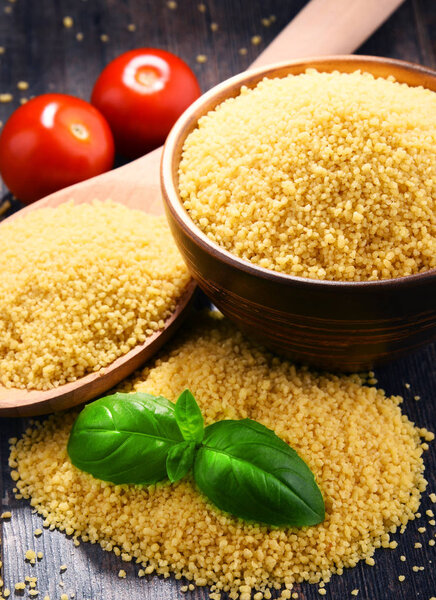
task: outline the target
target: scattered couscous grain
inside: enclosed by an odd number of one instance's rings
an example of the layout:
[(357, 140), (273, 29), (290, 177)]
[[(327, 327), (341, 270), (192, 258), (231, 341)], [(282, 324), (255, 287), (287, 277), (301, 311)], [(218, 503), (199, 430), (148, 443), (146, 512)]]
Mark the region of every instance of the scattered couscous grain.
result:
[(65, 16), (63, 19), (63, 24), (65, 28), (69, 29), (73, 27), (74, 23), (74, 21), (72, 17), (70, 16)]
[(198, 12), (205, 13), (206, 11), (206, 5), (203, 3), (201, 3), (197, 5), (198, 10), (200, 11)]
[(132, 23), (131, 23), (127, 25), (127, 29), (129, 32), (133, 32), (136, 31), (136, 24)]
[(126, 571), (122, 569), (120, 569), (118, 573), (118, 577), (121, 578), (126, 578)]
[(10, 596), (10, 592), (11, 593), (9, 588), (5, 588), (3, 591), (3, 594), (4, 598), (8, 598)]
[(4, 46), (0, 46), (0, 55), (4, 54), (5, 52), (5, 48)]
[(248, 51), (247, 48), (243, 47), (238, 50), (239, 54), (243, 56), (247, 55)]
[(0, 93), (0, 103), (7, 103), (12, 101), (13, 99), (13, 95), (10, 93)]
[(253, 35), (251, 39), (251, 43), (256, 46), (260, 44), (262, 41), (262, 39), (260, 35)]
[(419, 527), (418, 530), (419, 533), (424, 533), (426, 531), (426, 527)]
[(9, 511), (5, 511), (1, 513), (0, 518), (3, 519), (10, 519), (12, 517), (12, 513)]
[(201, 64), (207, 62), (207, 56), (203, 54), (198, 54), (196, 58), (196, 61)]
[(102, 34), (100, 35), (100, 39), (103, 43), (107, 43), (109, 40), (109, 38), (108, 34)]
[(163, 327), (165, 319), (170, 315), (189, 280), (188, 271), (176, 247), (165, 219), (109, 202), (75, 205), (70, 202), (55, 208), (43, 208), (1, 225), (0, 254), (0, 384), (9, 387), (48, 389), (76, 379), (106, 366)]
[(76, 40), (79, 41), (83, 41), (84, 37), (84, 34), (82, 32), (78, 32), (77, 34), (76, 32)]
[(212, 32), (214, 32), (218, 31), (219, 27), (218, 23), (214, 22), (213, 22), (210, 24), (210, 28)]
[(433, 493), (433, 492), (429, 494), (429, 497), (432, 503), (436, 503), (436, 493)]
[(177, 6), (177, 2), (174, 0), (168, 0), (167, 3), (167, 7), (171, 10), (176, 10), (178, 5)]
[(62, 594), (61, 595), (60, 600), (69, 600), (68, 597), (68, 595), (64, 593)]
[(34, 530), (34, 536), (37, 537), (41, 536), (43, 532), (42, 533), (42, 529), (38, 528)]
[(359, 594), (359, 589), (354, 589), (351, 591), (351, 595), (356, 596)]
[(399, 581), (402, 582), (405, 580), (405, 576), (403, 575), (399, 575), (398, 578)]
[(97, 542), (107, 551), (117, 548), (140, 564), (146, 574), (157, 572), (165, 577), (174, 574), (198, 585), (211, 585), (211, 593), (230, 592), (232, 598), (255, 591), (263, 592), (266, 600), (271, 597), (269, 587), (290, 589), (295, 582), (319, 583), (366, 558), (370, 565), (375, 547), (390, 548), (390, 534), (413, 520), (426, 485), (419, 429), (401, 413), (399, 397), (386, 397), (383, 390), (366, 386), (362, 377), (314, 373), (264, 351), (224, 320), (197, 317), (198, 323), (190, 322), (169, 350), (134, 378), (123, 382), (122, 389), (160, 394), (174, 400), (183, 389), (190, 388), (198, 401), (207, 424), (222, 419), (252, 418), (271, 428), (297, 451), (313, 471), (324, 496), (326, 507), (326, 520), (315, 527), (277, 529), (241, 521), (218, 511), (196, 490), (190, 477), (175, 484), (165, 483), (149, 487), (114, 485), (96, 479), (70, 465), (66, 449), (69, 433), (77, 412), (54, 415), (43, 423), (36, 422), (11, 449), (10, 461), (19, 473), (18, 488), (50, 525), (64, 531), (71, 530), (84, 541)]
[(436, 267), (436, 220), (434, 216), (434, 199), (436, 195), (436, 93), (421, 87), (412, 87), (365, 73), (319, 73), (312, 69), (303, 74), (263, 80), (253, 90), (243, 86), (238, 97), (227, 100), (198, 120), (198, 127), (186, 138), (179, 168), (179, 191), (185, 207), (193, 220), (210, 239), (231, 253), (258, 266), (283, 273), (315, 279), (357, 281), (383, 279), (419, 273)]
[[(11, 205), (10, 201), (8, 200), (4, 200), (0, 205), (0, 221), (2, 218), (9, 209), (10, 209)], [(0, 120), (0, 127), (2, 127), (2, 123)]]
[(414, 544), (414, 548), (417, 549), (422, 548), (422, 544), (423, 543), (417, 542)]
[(23, 590), (27, 587), (26, 586), (24, 582), (19, 582), (15, 583), (15, 587), (14, 585), (16, 591)]
[(429, 509), (427, 510), (426, 511), (426, 515), (430, 517), (434, 517), (434, 513), (433, 510)]
[(43, 552), (42, 551), (38, 551), (37, 554), (37, 556), (38, 560), (42, 560), (43, 556)]
[(428, 521), (429, 525), (434, 526), (436, 525), (436, 520), (432, 519)]
[(66, 571), (68, 567), (66, 566), (68, 565), (62, 564), (59, 568), (59, 569), (61, 573)]
[(406, 561), (406, 557), (405, 555), (401, 555), (400, 557), (400, 561), (404, 562)]
[(29, 86), (28, 82), (24, 81), (19, 81), (17, 84), (17, 88), (20, 90), (26, 90), (30, 87)]
[(34, 550), (30, 549), (28, 549), (25, 553), (25, 559), (32, 563), (34, 563), (36, 559), (36, 553)]

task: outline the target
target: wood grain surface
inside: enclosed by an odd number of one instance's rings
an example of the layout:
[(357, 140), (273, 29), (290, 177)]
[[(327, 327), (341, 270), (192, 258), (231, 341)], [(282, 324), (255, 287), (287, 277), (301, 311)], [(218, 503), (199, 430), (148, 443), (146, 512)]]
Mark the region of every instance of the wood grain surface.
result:
[[(187, 61), (197, 74), (203, 90), (246, 68), (306, 2), (299, 0), (268, 0), (261, 2), (246, 0), (204, 0), (205, 12), (198, 11), (198, 1), (178, 0), (176, 9), (170, 9), (166, 1), (136, 0), (0, 0), (0, 46), (5, 50), (0, 56), (0, 93), (11, 93), (14, 101), (0, 104), (0, 119), (3, 123), (22, 98), (50, 91), (69, 93), (88, 99), (94, 80), (103, 66), (122, 51), (139, 46), (157, 46), (175, 52)], [(1, 511), (11, 510), (13, 518), (2, 522), (2, 576), (6, 587), (12, 590), (11, 598), (28, 597), (28, 593), (14, 593), (14, 584), (28, 575), (38, 577), (39, 598), (49, 593), (51, 600), (59, 599), (63, 592), (80, 600), (140, 600), (169, 600), (182, 597), (179, 581), (154, 577), (138, 579), (136, 566), (86, 543), (76, 548), (64, 533), (45, 531), (39, 539), (33, 536), (34, 529), (42, 527), (42, 519), (33, 513), (27, 501), (15, 499), (7, 465), (9, 437), (18, 435), (29, 425), (25, 419), (2, 419), (0, 423)], [(436, 444), (432, 443), (425, 455), (428, 489), (423, 498), (421, 518), (409, 524), (405, 534), (395, 536), (399, 543), (397, 550), (377, 550), (374, 567), (361, 564), (328, 583), (326, 598), (352, 599), (351, 590), (360, 589), (357, 598), (368, 600), (427, 600), (436, 594), (435, 547), (429, 546), (428, 539), (435, 539), (436, 528), (430, 525), (424, 511), (436, 508), (428, 497), (428, 492), (436, 492)], [(383, 27), (362, 46), (360, 53), (394, 57), (436, 67), (436, 8), (434, 0), (408, 0)], [(403, 410), (416, 424), (436, 430), (436, 347), (430, 346), (410, 357), (398, 361), (376, 372), (380, 384), (389, 394), (402, 394), (405, 399)], [(302, 585), (297, 588), (300, 600), (320, 599), (316, 586)], [(30, 548), (43, 551), (44, 556), (34, 567), (24, 561), (24, 552)], [(12, 211), (20, 204), (11, 198), (3, 185), (0, 203), (0, 214), (6, 202), (10, 202)], [(208, 598), (208, 589), (201, 588), (189, 594), (187, 600)], [(68, 30), (61, 24), (64, 16), (73, 17), (74, 26)], [(28, 91), (17, 90), (17, 81), (28, 81)], [(267, 27), (260, 21), (274, 14), (275, 18)], [(122, 568), (128, 573), (125, 580), (119, 579), (117, 573)], [(207, 63), (198, 63), (195, 58), (200, 54), (206, 55)], [(254, 45), (251, 41), (256, 34), (262, 37), (260, 44)], [(211, 31), (211, 23), (218, 23), (218, 31)], [(63, 574), (58, 567), (63, 564), (69, 566)], [(412, 566), (423, 566), (424, 570), (414, 572)], [(136, 25), (136, 31), (128, 31), (128, 24)], [(83, 41), (76, 40), (77, 32), (83, 34)], [(400, 554), (408, 557), (404, 563), (400, 561)], [(424, 533), (417, 532), (421, 526), (427, 527)], [(398, 575), (405, 575), (405, 581), (399, 582)], [(423, 548), (413, 548), (418, 541)]]

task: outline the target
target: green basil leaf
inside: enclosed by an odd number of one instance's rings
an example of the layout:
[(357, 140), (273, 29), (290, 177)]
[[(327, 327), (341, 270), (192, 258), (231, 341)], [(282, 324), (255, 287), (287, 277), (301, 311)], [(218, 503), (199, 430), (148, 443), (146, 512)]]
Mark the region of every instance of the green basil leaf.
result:
[(182, 392), (177, 400), (175, 408), (175, 413), (177, 422), (184, 438), (187, 441), (201, 442), (204, 434), (204, 423), (201, 411), (192, 393), (187, 389)]
[(296, 451), (291, 448), (271, 430), (253, 420), (245, 419), (240, 421), (230, 420), (218, 422), (206, 427), (203, 443), (196, 455), (194, 465), (194, 477), (199, 488), (217, 507), (240, 518), (276, 526), (306, 526), (318, 524), (325, 519), (325, 509), (322, 495), (309, 468), (299, 456)]
[(185, 441), (171, 447), (168, 453), (166, 464), (167, 475), (171, 482), (176, 482), (183, 478), (189, 471), (193, 465), (196, 450), (196, 446), (195, 442)]
[(127, 483), (134, 484), (151, 484), (166, 478), (166, 462), (168, 451), (175, 445), (181, 442), (183, 438), (175, 417), (175, 404), (163, 398), (142, 393), (130, 394), (117, 393), (92, 402), (82, 410), (74, 424), (70, 436), (67, 449), (72, 463), (81, 470), (88, 472), (97, 478), (117, 484)]

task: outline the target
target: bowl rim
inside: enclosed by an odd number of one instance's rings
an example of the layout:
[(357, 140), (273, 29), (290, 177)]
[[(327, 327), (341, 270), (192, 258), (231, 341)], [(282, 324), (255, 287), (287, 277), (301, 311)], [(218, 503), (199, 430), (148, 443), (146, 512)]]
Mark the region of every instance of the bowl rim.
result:
[[(356, 281), (313, 279), (279, 272), (256, 265), (231, 253), (212, 240), (196, 225), (183, 205), (178, 191), (176, 158), (187, 136), (196, 126), (199, 118), (215, 108), (227, 98), (238, 95), (229, 92), (237, 92), (243, 84), (253, 88), (264, 76), (274, 77), (288, 67), (320, 68), (325, 67), (324, 72), (339, 70), (341, 65), (352, 66), (345, 73), (367, 68), (369, 73), (371, 66), (376, 71), (376, 67), (390, 67), (397, 73), (411, 73), (418, 79), (433, 82), (436, 93), (436, 70), (412, 62), (376, 56), (362, 55), (331, 55), (283, 61), (268, 66), (249, 70), (234, 76), (213, 87), (193, 103), (181, 116), (174, 125), (168, 136), (164, 145), (161, 163), (161, 184), (165, 207), (186, 236), (204, 251), (218, 260), (249, 275), (278, 284), (287, 284), (292, 283), (295, 287), (352, 290), (372, 289), (387, 290), (398, 288), (407, 288), (436, 281), (436, 267), (422, 273), (387, 279)], [(421, 82), (407, 85), (428, 87)], [(383, 76), (372, 73), (377, 77)]]

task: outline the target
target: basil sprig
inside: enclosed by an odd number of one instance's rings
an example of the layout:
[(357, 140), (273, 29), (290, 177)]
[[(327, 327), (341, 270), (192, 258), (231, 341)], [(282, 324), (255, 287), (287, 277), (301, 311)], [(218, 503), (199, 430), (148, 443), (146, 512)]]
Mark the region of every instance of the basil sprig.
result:
[(172, 482), (178, 481), (192, 471), (197, 487), (220, 509), (242, 519), (278, 526), (309, 526), (322, 522), (325, 517), (324, 500), (310, 469), (297, 453), (271, 430), (251, 419), (221, 421), (204, 428), (203, 416), (190, 390), (184, 390), (175, 404), (163, 398), (141, 393), (131, 394), (113, 394), (87, 405), (79, 415), (72, 429), (68, 444), (68, 453), (73, 464), (97, 478), (117, 484), (127, 483), (149, 485), (167, 478)]

